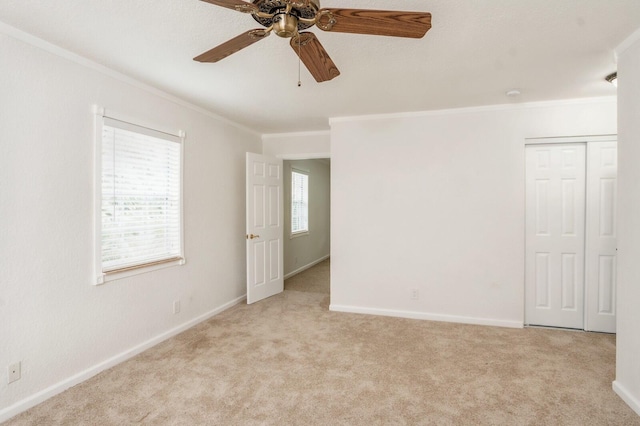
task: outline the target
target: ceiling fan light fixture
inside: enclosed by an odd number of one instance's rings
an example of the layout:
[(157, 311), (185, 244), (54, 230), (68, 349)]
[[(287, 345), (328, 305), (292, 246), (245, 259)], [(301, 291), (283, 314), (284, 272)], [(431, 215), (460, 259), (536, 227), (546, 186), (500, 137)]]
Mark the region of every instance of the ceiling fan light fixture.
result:
[(284, 13), (277, 14), (274, 18), (273, 25), (273, 30), (275, 33), (277, 35), (284, 38), (290, 38), (297, 34), (298, 28), (298, 18), (291, 14), (282, 12)]
[(616, 87), (617, 87), (617, 72), (614, 72), (605, 77), (605, 79), (606, 81), (612, 84)]

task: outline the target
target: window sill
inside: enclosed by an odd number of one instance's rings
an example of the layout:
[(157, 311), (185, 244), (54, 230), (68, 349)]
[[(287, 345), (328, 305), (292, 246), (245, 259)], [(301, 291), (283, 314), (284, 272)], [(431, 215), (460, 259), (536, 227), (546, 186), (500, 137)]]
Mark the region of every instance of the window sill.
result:
[(290, 234), (290, 239), (293, 239), (298, 237), (307, 236), (309, 235), (309, 231), (301, 231), (303, 232), (299, 232)]
[(100, 285), (104, 283), (121, 279), (170, 267), (185, 265), (186, 262), (184, 258), (178, 258), (180, 259), (171, 260), (164, 262), (127, 269), (120, 270), (98, 274), (95, 285)]

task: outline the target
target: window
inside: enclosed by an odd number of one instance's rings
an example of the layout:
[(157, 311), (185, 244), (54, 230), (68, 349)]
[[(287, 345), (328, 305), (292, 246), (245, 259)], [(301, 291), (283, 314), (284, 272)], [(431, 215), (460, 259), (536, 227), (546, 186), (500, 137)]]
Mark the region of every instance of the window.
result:
[(292, 170), (292, 193), (291, 204), (292, 208), (291, 213), (291, 231), (292, 235), (295, 234), (305, 233), (309, 231), (308, 222), (308, 183), (309, 177), (307, 173), (296, 170)]
[(162, 266), (183, 263), (182, 224), (182, 153), (183, 137), (172, 135), (111, 118), (103, 117), (99, 137), (99, 173), (97, 209), (97, 252), (98, 284), (110, 277), (114, 279)]

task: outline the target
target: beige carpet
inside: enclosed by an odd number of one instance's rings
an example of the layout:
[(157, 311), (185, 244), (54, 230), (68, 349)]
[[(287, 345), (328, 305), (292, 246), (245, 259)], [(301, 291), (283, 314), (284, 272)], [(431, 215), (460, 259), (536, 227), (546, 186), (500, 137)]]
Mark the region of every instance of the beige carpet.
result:
[(328, 312), (328, 261), (287, 281), (284, 293), (251, 306), (239, 305), (144, 353), (73, 388), (10, 420), (7, 425), (122, 425), (135, 424), (164, 425), (416, 425), (420, 424), (555, 425), (640, 425), (640, 418), (615, 395), (610, 386), (614, 378), (615, 336), (543, 329), (508, 329)]

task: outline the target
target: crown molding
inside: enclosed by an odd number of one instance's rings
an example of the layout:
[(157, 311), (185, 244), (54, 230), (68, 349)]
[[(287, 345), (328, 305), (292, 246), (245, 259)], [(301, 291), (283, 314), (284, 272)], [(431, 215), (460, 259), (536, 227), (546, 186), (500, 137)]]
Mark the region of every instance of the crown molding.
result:
[(345, 122), (409, 118), (436, 116), (470, 113), (500, 111), (504, 111), (552, 107), (556, 106), (579, 105), (605, 103), (616, 103), (617, 98), (613, 96), (603, 97), (581, 98), (562, 100), (532, 102), (516, 104), (503, 104), (482, 106), (457, 108), (436, 110), (394, 113), (369, 115), (355, 116), (333, 117), (328, 120), (330, 124)]
[(128, 84), (181, 106), (192, 110), (199, 113), (257, 136), (261, 136), (261, 133), (208, 110), (162, 90), (98, 63), (88, 59), (80, 55), (65, 49), (0, 21), (0, 33), (45, 51), (54, 55), (95, 71), (119, 81)]
[(274, 139), (286, 137), (297, 137), (320, 136), (330, 136), (330, 130), (322, 130), (318, 131), (311, 131), (297, 132), (277, 133), (263, 134), (262, 137), (263, 140), (270, 139)]
[(639, 28), (616, 47), (615, 52), (616, 59), (624, 52), (630, 47), (637, 42), (640, 41), (640, 28)]

